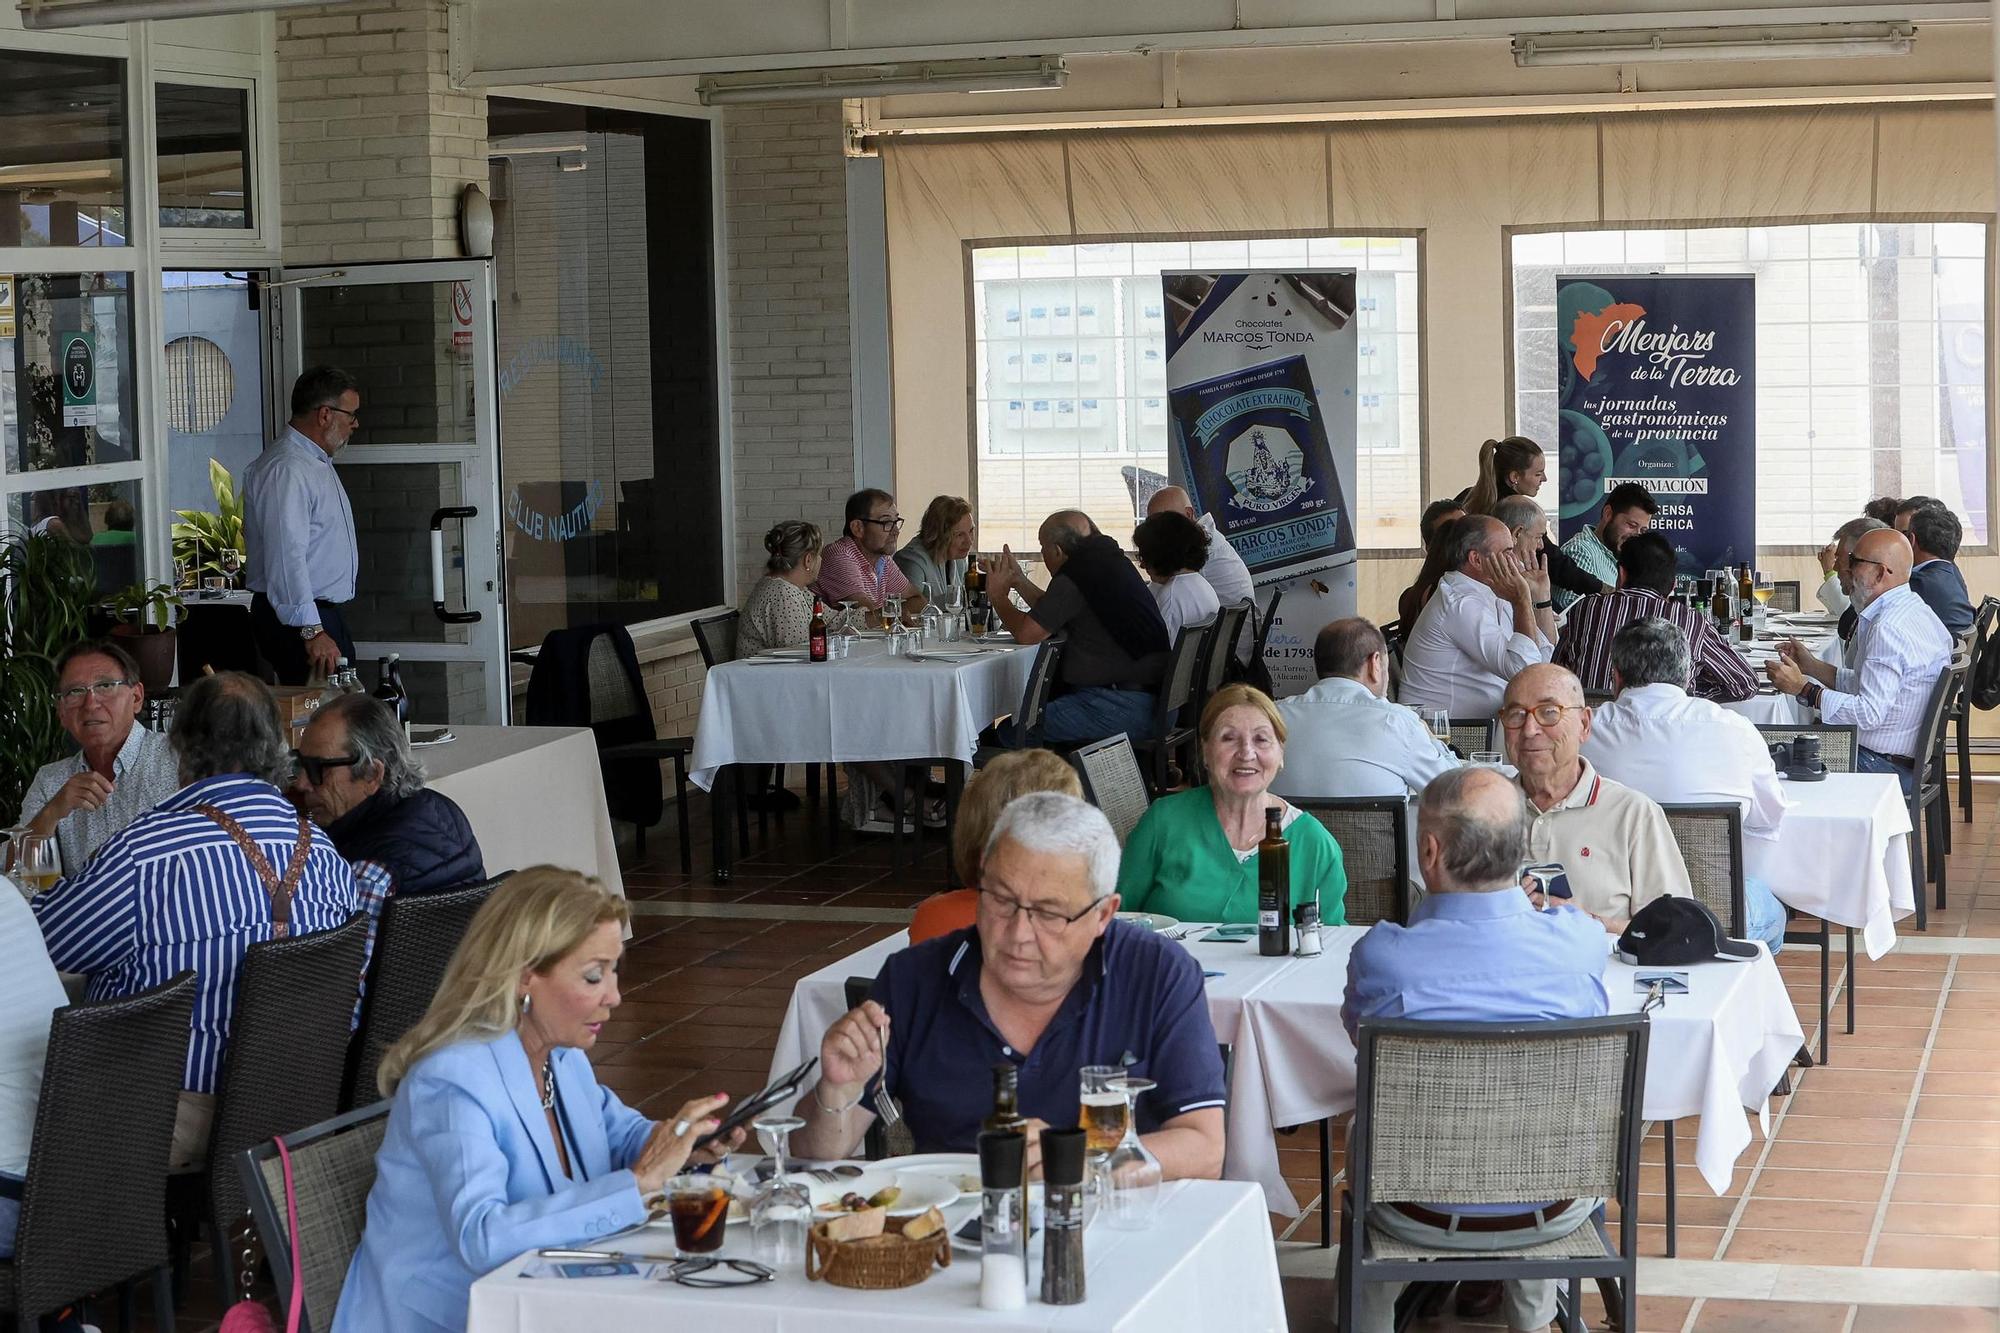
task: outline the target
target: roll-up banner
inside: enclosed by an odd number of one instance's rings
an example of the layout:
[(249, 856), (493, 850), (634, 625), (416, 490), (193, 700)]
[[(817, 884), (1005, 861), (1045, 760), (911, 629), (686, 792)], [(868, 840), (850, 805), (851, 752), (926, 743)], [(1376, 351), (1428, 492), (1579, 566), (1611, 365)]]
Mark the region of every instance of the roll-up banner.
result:
[(1258, 588), (1258, 615), (1264, 615), (1273, 587), (1283, 591), (1266, 647), (1266, 662), (1279, 696), (1301, 692), (1313, 683), (1312, 646), (1319, 629), (1331, 620), (1356, 613), (1353, 501), (1356, 469), (1356, 274), (1350, 269), (1305, 271), (1167, 272), (1162, 277), (1168, 324), (1169, 474), (1244, 559)]
[(1675, 545), (1679, 572), (1698, 576), (1710, 569), (1756, 562), (1755, 279), (1749, 275), (1606, 275), (1558, 275), (1556, 292), (1558, 341), (1560, 532), (1564, 539), (1599, 520), (1606, 493), (1623, 481), (1644, 485), (1660, 508), (1652, 527)]

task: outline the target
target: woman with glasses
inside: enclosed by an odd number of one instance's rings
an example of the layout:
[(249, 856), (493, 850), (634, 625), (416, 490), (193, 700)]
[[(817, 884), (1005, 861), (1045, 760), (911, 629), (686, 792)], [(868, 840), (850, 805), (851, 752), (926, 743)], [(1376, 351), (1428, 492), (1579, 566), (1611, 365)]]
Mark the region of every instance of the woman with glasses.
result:
[(696, 1154), (694, 1140), (715, 1129), (724, 1094), (691, 1099), (669, 1120), (650, 1122), (597, 1083), (587, 1054), (620, 1001), (617, 977), (627, 905), (592, 878), (541, 865), (504, 880), (474, 917), (425, 1016), (382, 1059), (377, 1081), (392, 1105), (366, 1207), (366, 1228), (345, 1280), (332, 1332), (464, 1330), (472, 1282), (525, 1250), (576, 1245), (647, 1221), (648, 1203), (692, 1157), (714, 1161), (742, 1140), (742, 1131)]
[(1343, 925), (1346, 881), (1341, 850), (1325, 827), (1268, 790), (1284, 762), (1285, 724), (1270, 697), (1240, 682), (1218, 689), (1202, 712), (1198, 730), (1208, 783), (1155, 801), (1138, 823), (1125, 846), (1118, 883), (1124, 909), (1151, 911), (1194, 922), (1253, 923), (1258, 917), (1259, 845), (1265, 834), (1267, 809), (1280, 809), (1282, 834), (1290, 848), (1291, 906), (1318, 900), (1323, 924)]
[(180, 789), (178, 767), (167, 738), (137, 722), (146, 698), (138, 666), (124, 649), (106, 640), (75, 644), (57, 657), (54, 702), (61, 726), (80, 748), (76, 754), (49, 763), (36, 772), (21, 805), (28, 830), (56, 842), (63, 874), (78, 874), (101, 846), (144, 813)]

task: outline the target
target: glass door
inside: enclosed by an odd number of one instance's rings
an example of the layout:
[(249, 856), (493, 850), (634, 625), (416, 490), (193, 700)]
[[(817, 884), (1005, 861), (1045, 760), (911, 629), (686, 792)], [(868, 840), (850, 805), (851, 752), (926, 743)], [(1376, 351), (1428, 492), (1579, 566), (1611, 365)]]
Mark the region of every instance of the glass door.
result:
[(498, 555), (498, 439), (490, 262), (470, 260), (287, 270), (280, 297), (284, 373), (281, 395), (304, 367), (332, 363), (361, 380), (361, 405), (353, 437), (335, 458), (354, 512), (361, 563), (355, 600), (346, 611), (366, 683), (373, 687), (377, 659), (398, 652), (415, 722), (504, 724), (508, 716), (507, 644)]

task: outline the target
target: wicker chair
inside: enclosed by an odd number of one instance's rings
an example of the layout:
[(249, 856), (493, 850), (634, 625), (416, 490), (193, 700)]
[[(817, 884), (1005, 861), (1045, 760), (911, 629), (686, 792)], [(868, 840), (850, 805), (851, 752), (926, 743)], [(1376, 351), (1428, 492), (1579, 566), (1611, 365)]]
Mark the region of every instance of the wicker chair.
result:
[[(1362, 1019), (1358, 1027), (1357, 1100), (1341, 1216), (1339, 1327), (1359, 1328), (1361, 1286), (1367, 1282), (1567, 1278), (1570, 1319), (1577, 1320), (1581, 1278), (1620, 1279), (1624, 1329), (1635, 1329), (1640, 1109), (1650, 1028), (1646, 1016), (1628, 1015), (1543, 1023), (1455, 1023)], [(1468, 1204), (1597, 1197), (1618, 1201), (1618, 1243), (1595, 1218), (1566, 1237), (1532, 1247), (1479, 1253), (1425, 1249), (1379, 1231), (1369, 1223), (1371, 1207), (1387, 1203)], [(1550, 1106), (1561, 1106), (1561, 1133), (1550, 1133)]]
[(1757, 729), (1767, 745), (1790, 741), (1799, 736), (1810, 735), (1820, 738), (1822, 762), (1829, 773), (1851, 773), (1857, 771), (1858, 755), (1858, 728), (1852, 724), (1837, 725), (1827, 724), (1758, 724)]
[(349, 1068), (341, 1103), (343, 1111), (376, 1100), (376, 1071), (383, 1053), (424, 1015), (472, 916), (511, 871), (466, 887), (430, 894), (392, 895), (385, 903), (369, 968), (356, 1031), (350, 1046)]
[(1217, 621), (1213, 619), (1183, 626), (1176, 637), (1156, 699), (1153, 738), (1131, 742), (1134, 749), (1146, 757), (1147, 777), (1155, 796), (1169, 789), (1173, 756), (1181, 755), (1181, 774), (1190, 777), (1198, 771), (1199, 745), (1193, 708), (1196, 701), (1199, 669), (1205, 656), (1207, 642), (1216, 631)]
[(196, 1231), (204, 1224), (212, 1240), (219, 1290), (227, 1301), (248, 1285), (243, 1273), (255, 1274), (255, 1255), (238, 1240), (248, 1241), (246, 1202), (234, 1160), (240, 1152), (277, 1134), (292, 1132), (333, 1116), (339, 1106), (366, 936), (367, 919), (359, 914), (337, 929), (250, 945), (240, 967), (229, 1041), (216, 1088), (214, 1119), (206, 1167), (173, 1176), (168, 1216), (174, 1224), (179, 1266)]
[[(302, 1299), (301, 1333), (324, 1333), (331, 1328), (345, 1276), (363, 1231), (365, 1202), (376, 1175), (376, 1155), (388, 1126), (389, 1102), (379, 1101), (282, 1137), (291, 1161), (300, 1232), (298, 1241)], [(237, 1173), (277, 1286), (280, 1308), (287, 1306), (291, 1293), (291, 1258), (294, 1241), (286, 1215), (282, 1163), (272, 1142), (267, 1140), (241, 1152), (237, 1158)]]
[(1450, 745), (1463, 757), (1469, 758), (1475, 752), (1496, 752), (1501, 749), (1498, 722), (1493, 718), (1468, 719), (1454, 718), (1450, 720)]
[(1071, 757), (1078, 769), (1085, 798), (1104, 812), (1122, 847), (1150, 805), (1146, 782), (1130, 742), (1124, 733), (1078, 748)]
[(1772, 595), (1768, 604), (1768, 610), (1784, 613), (1797, 613), (1801, 608), (1801, 583), (1797, 580), (1777, 580), (1772, 583)]
[(1407, 925), (1412, 905), (1409, 860), (1409, 802), (1396, 798), (1295, 798), (1291, 803), (1315, 818), (1332, 834), (1341, 851), (1347, 880), (1344, 910), (1346, 925), (1365, 926), (1384, 920)]
[(1959, 691), (1948, 714), (1948, 723), (1956, 723), (1956, 748), (1958, 763), (1958, 798), (1963, 820), (1971, 823), (1972, 813), (1970, 751), (1970, 721), (1971, 705), (1969, 688), (1978, 678), (1984, 640), (2000, 613), (2000, 599), (1989, 595), (1981, 601), (1969, 639), (1966, 686)]
[(149, 1276), (153, 1282), (156, 1326), (168, 1333), (175, 1327), (167, 1237), (161, 1222), (178, 1093), (183, 1079), (196, 986), (194, 973), (186, 971), (160, 987), (122, 999), (74, 1004), (53, 1013), (12, 1260), (0, 1260), (0, 1311), (10, 1312), (20, 1333), (34, 1333), (40, 1317), (93, 1293)]

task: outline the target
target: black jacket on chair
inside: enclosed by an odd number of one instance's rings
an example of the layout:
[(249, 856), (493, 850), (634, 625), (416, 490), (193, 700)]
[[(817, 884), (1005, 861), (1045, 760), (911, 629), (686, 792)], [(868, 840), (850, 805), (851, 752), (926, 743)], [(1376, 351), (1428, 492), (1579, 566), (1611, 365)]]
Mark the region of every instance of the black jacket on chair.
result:
[[(595, 733), (598, 750), (657, 739), (652, 713), (647, 702), (631, 636), (624, 625), (601, 623), (551, 631), (544, 639), (531, 673), (526, 698), (527, 725), (588, 727)], [(633, 822), (645, 830), (658, 822), (665, 806), (658, 758), (632, 757), (600, 761), (610, 818)], [(606, 680), (599, 680), (599, 693), (594, 699), (589, 664), (595, 641), (604, 637), (625, 688), (606, 690)]]
[(326, 830), (342, 857), (351, 862), (366, 860), (385, 866), (393, 876), (395, 893), (423, 893), (454, 888), (484, 880), (486, 875), (478, 842), (463, 811), (444, 794), (424, 788), (399, 801), (378, 792), (337, 819)]

